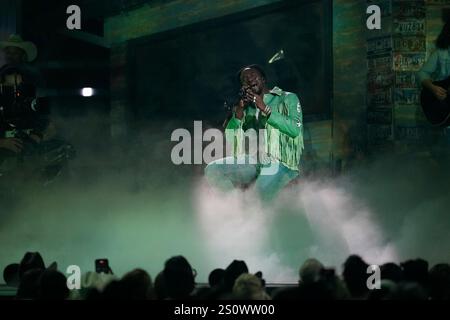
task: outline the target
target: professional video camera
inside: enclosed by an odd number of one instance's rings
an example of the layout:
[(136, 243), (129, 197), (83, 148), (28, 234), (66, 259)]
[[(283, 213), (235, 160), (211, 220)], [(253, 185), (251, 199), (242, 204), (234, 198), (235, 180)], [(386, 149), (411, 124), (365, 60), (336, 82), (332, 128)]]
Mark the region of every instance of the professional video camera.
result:
[(4, 181), (16, 178), (18, 174), (28, 180), (32, 174), (44, 183), (48, 183), (58, 176), (68, 160), (73, 158), (75, 154), (73, 146), (63, 140), (57, 139), (46, 140), (38, 142), (33, 136), (42, 140), (42, 133), (48, 125), (49, 103), (48, 98), (36, 98), (36, 87), (30, 82), (23, 81), (25, 77), (20, 73), (20, 69), (12, 67), (2, 69), (0, 75), (2, 79), (9, 75), (13, 78), (12, 84), (4, 85), (4, 81), (0, 81), (0, 132), (4, 138), (11, 138), (20, 139), (23, 146), (21, 153), (17, 153), (7, 150), (0, 150), (0, 175)]
[[(14, 123), (21, 120), (42, 115), (48, 114), (49, 110), (48, 98), (41, 98), (37, 97), (36, 86), (31, 82), (25, 81), (23, 80), (28, 80), (26, 75), (22, 75), (22, 70), (18, 67), (10, 66), (12, 67), (2, 68), (0, 73), (0, 77), (2, 81), (0, 81), (0, 121), (5, 122)], [(11, 78), (9, 83), (6, 85), (3, 80), (8, 76)], [(20, 124), (16, 124), (16, 126), (20, 126)]]

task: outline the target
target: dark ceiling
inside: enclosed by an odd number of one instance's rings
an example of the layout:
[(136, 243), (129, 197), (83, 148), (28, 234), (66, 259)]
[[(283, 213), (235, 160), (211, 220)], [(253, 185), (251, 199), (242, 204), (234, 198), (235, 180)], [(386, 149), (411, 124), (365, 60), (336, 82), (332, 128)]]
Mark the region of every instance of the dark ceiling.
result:
[(49, 17), (51, 19), (65, 18), (66, 10), (67, 7), (73, 4), (80, 6), (83, 19), (100, 19), (126, 12), (144, 5), (151, 5), (151, 6), (163, 4), (174, 0), (60, 0), (56, 1), (40, 0), (23, 0), (22, 3), (23, 10), (34, 13), (34, 15), (40, 18), (42, 23), (46, 23)]
[(84, 9), (90, 17), (100, 18), (104, 18), (110, 16), (119, 14), (147, 4), (152, 5), (160, 5), (174, 0), (81, 0), (80, 3), (82, 7), (82, 11)]
[(44, 33), (48, 32), (52, 32), (52, 30), (64, 28), (66, 24), (66, 20), (68, 16), (66, 12), (68, 6), (75, 4), (81, 8), (81, 14), (83, 27), (83, 31), (94, 34), (99, 36), (103, 36), (103, 27), (105, 18), (115, 15), (121, 14), (145, 5), (156, 6), (170, 2), (175, 0), (60, 0), (56, 1), (40, 0), (22, 0), (23, 24), (28, 25), (39, 26), (39, 30)]

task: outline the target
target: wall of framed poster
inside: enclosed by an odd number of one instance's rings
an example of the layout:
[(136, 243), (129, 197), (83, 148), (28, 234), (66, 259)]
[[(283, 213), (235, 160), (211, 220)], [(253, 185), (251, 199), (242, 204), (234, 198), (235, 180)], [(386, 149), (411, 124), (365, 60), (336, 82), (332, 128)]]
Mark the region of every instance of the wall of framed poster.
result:
[(394, 39), (392, 36), (392, 31), (395, 27), (395, 23), (393, 19), (393, 4), (391, 0), (367, 1), (368, 5), (375, 4), (381, 8), (382, 18), (382, 26), (381, 30), (367, 33), (367, 63), (368, 67), (367, 80), (367, 139), (369, 146), (381, 145), (387, 141), (392, 140), (393, 136), (393, 106), (395, 75), (393, 68), (393, 57)]
[[(450, 1), (397, 0), (389, 1), (368, 1), (368, 3), (380, 5), (386, 21), (384, 32), (371, 33), (367, 38), (368, 77), (367, 78), (368, 102), (367, 120), (369, 145), (378, 145), (390, 141), (414, 141), (418, 143), (426, 136), (427, 125), (420, 107), (420, 93), (421, 87), (416, 78), (416, 73), (423, 65), (432, 49), (428, 27), (430, 20), (433, 26), (437, 23), (437, 10), (441, 10), (444, 5), (450, 5)], [(429, 13), (431, 6), (433, 14), (431, 20)], [(387, 130), (390, 123), (391, 130)]]

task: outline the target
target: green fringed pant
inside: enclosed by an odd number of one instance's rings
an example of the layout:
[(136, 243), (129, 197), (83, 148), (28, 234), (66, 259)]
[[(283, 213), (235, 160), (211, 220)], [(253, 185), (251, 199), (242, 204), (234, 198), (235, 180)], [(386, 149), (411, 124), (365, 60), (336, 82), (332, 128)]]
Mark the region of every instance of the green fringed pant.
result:
[(291, 181), (297, 177), (299, 173), (286, 167), (281, 163), (272, 163), (268, 165), (255, 164), (249, 156), (230, 157), (219, 159), (208, 164), (204, 171), (209, 184), (225, 192), (241, 187), (246, 187), (253, 184), (261, 199), (265, 201), (274, 199), (279, 192)]

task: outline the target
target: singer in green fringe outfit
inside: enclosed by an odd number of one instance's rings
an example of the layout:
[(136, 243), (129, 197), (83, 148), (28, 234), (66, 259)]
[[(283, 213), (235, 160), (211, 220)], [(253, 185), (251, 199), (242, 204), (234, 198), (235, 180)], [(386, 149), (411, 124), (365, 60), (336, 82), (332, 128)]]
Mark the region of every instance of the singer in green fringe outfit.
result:
[[(208, 164), (205, 170), (205, 174), (209, 184), (223, 191), (227, 191), (239, 187), (245, 187), (254, 186), (262, 200), (271, 200), (291, 181), (299, 175), (300, 160), (304, 146), (303, 141), (303, 118), (301, 105), (296, 94), (285, 91), (277, 87), (271, 89), (267, 88), (265, 72), (257, 65), (251, 65), (241, 69), (238, 74), (239, 79), (242, 87), (239, 101), (234, 108), (233, 114), (226, 127), (225, 133), (227, 140), (231, 145), (232, 156), (216, 160)], [(245, 133), (251, 129), (258, 131), (264, 129), (263, 142), (258, 144), (257, 157), (245, 151)]]

